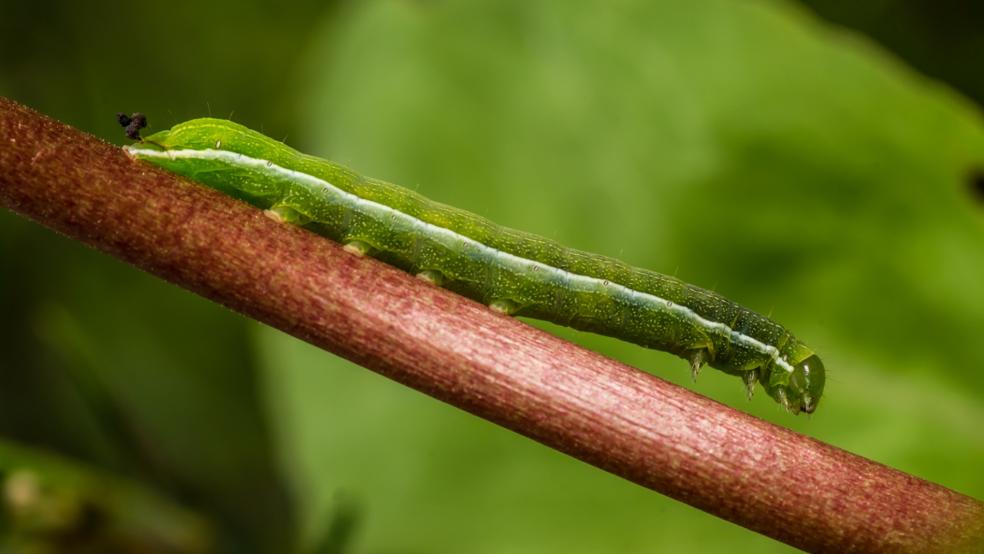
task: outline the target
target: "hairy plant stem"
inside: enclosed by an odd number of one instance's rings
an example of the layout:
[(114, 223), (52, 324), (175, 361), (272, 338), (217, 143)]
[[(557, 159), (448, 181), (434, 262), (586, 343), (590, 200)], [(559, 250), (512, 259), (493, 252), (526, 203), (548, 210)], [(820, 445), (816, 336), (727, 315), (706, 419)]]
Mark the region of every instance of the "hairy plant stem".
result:
[(121, 149), (0, 98), (0, 205), (197, 293), (428, 394), (603, 469), (748, 528), (809, 551), (855, 552), (870, 551), (918, 552), (971, 551), (984, 544), (984, 503), (763, 421), (575, 345), (375, 261), (345, 252), (339, 245), (298, 228), (275, 222), (246, 204), (127, 157)]

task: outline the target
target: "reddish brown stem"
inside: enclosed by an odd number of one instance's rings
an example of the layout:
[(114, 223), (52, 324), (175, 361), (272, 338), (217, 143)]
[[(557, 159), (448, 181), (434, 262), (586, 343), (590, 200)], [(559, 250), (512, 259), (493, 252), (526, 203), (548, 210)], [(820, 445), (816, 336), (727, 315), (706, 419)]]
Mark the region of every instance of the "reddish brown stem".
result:
[(627, 479), (784, 542), (811, 551), (882, 551), (917, 552), (970, 550), (984, 544), (984, 506), (976, 500), (760, 420), (552, 336), (371, 259), (355, 257), (332, 242), (300, 229), (274, 222), (250, 206), (127, 157), (121, 149), (0, 98), (0, 203), (12, 210), (179, 285), (421, 391)]

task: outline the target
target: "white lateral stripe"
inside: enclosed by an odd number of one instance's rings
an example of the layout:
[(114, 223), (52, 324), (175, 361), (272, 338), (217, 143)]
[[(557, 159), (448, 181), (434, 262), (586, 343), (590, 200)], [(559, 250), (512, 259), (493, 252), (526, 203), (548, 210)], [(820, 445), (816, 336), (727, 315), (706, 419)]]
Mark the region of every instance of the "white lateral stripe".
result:
[[(588, 285), (589, 290), (603, 285), (605, 280), (573, 273), (495, 249), (475, 240), (445, 228), (426, 222), (382, 204), (365, 199), (343, 190), (320, 178), (298, 171), (285, 168), (267, 161), (224, 150), (205, 149), (201, 150), (187, 149), (165, 151), (140, 148), (136, 146), (125, 146), (128, 152), (139, 157), (178, 159), (196, 159), (220, 161), (266, 172), (288, 179), (318, 186), (350, 203), (366, 210), (401, 219), (410, 226), (426, 230), (453, 242), (464, 243), (517, 268), (535, 264), (559, 277), (568, 279), (573, 283)], [(609, 281), (608, 287), (626, 296), (643, 300), (658, 310), (667, 309), (706, 328), (730, 335), (733, 341), (747, 345), (773, 359), (775, 363), (788, 372), (793, 372), (793, 368), (780, 354), (777, 348), (737, 331), (722, 323), (706, 319), (687, 307), (652, 294), (646, 293)]]

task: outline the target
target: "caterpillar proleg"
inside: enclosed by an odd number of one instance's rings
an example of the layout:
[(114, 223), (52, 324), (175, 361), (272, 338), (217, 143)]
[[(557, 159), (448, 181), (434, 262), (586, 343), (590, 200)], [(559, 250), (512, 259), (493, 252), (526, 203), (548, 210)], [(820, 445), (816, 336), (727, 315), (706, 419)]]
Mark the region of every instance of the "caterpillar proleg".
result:
[(427, 280), (478, 301), (504, 313), (541, 319), (672, 353), (689, 361), (694, 378), (704, 364), (742, 378), (750, 396), (757, 383), (775, 400), (792, 413), (814, 412), (823, 392), (826, 370), (816, 354), (780, 325), (713, 292), (649, 270), (635, 268), (614, 259), (563, 247), (552, 240), (495, 225), (477, 215), (431, 201), (403, 187), (361, 176), (337, 164), (302, 153), (257, 132), (227, 120), (204, 118), (182, 123), (125, 148), (129, 154), (246, 201), (262, 209), (280, 222), (299, 225), (338, 242), (354, 253), (373, 256)]

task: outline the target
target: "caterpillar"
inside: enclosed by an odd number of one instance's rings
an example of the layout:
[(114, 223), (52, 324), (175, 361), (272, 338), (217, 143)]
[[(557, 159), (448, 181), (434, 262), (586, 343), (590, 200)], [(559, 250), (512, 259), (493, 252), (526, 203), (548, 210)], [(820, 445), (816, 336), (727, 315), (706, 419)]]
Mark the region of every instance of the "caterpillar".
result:
[(580, 330), (594, 332), (677, 355), (689, 362), (694, 380), (705, 364), (742, 379), (750, 399), (758, 382), (768, 395), (793, 414), (814, 412), (823, 393), (826, 371), (818, 356), (782, 326), (717, 294), (663, 274), (630, 266), (618, 260), (564, 247), (552, 240), (496, 225), (474, 214), (432, 201), (403, 187), (362, 176), (345, 167), (297, 151), (258, 132), (228, 120), (204, 118), (184, 122), (124, 148), (128, 154), (260, 207), (274, 219), (301, 226), (344, 245), (345, 249), (360, 255), (369, 255), (507, 314), (545, 320)]

